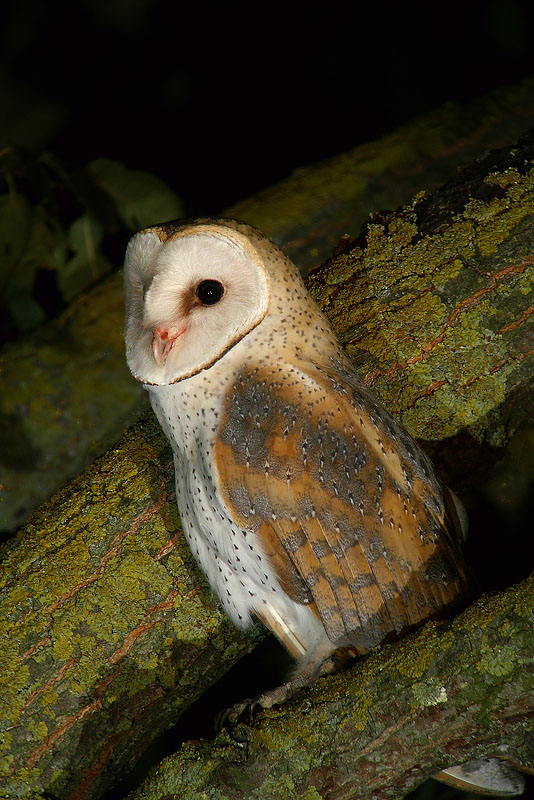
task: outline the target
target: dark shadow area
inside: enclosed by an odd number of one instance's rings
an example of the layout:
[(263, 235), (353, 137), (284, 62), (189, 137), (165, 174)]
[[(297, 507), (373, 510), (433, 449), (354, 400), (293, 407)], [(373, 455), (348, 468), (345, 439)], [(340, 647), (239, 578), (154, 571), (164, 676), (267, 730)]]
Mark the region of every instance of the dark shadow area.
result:
[(153, 742), (123, 781), (105, 794), (103, 800), (122, 800), (142, 783), (149, 769), (174, 752), (186, 741), (200, 739), (211, 739), (215, 734), (215, 720), (219, 712), (246, 698), (254, 698), (267, 688), (278, 685), (282, 682), (291, 666), (292, 661), (274, 637), (270, 633), (265, 640), (255, 648), (253, 652), (241, 659), (217, 684), (213, 686), (181, 716), (177, 724)]
[(530, 541), (534, 511), (534, 433), (532, 428), (524, 426), (504, 449), (479, 443), (468, 431), (461, 431), (458, 435), (439, 442), (420, 442), (433, 460), (441, 480), (452, 488), (460, 498), (467, 511), (469, 519), (469, 530), (464, 550), (478, 582), (480, 591), (498, 591), (527, 577), (532, 570), (532, 553)]
[(419, 0), (406, 6), (355, 3), (324, 6), (259, 5), (253, 15), (249, 4), (187, 4), (156, 0), (121, 3), (13, 0), (4, 6), (1, 39), (4, 66), (0, 76), (8, 122), (5, 129), (8, 141), (34, 149), (47, 148), (78, 166), (94, 157), (109, 156), (161, 176), (186, 200), (190, 213), (212, 213), (284, 177), (297, 166), (317, 161), (372, 139), (449, 100), (464, 101), (500, 86), (515, 82), (534, 69), (531, 36), (534, 12), (531, 4), (517, 0), (493, 0), (432, 6)]

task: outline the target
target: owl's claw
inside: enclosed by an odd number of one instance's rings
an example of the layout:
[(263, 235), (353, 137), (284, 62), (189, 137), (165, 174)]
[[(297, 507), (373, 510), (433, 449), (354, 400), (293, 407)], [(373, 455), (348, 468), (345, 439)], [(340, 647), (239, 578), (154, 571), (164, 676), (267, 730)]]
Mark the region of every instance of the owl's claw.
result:
[(248, 709), (249, 717), (248, 721), (252, 721), (254, 708), (258, 705), (259, 698), (251, 698), (243, 701), (227, 708), (223, 709), (216, 715), (214, 725), (217, 734), (225, 728), (234, 726)]
[(254, 710), (259, 707), (267, 709), (275, 705), (284, 703), (293, 693), (291, 683), (285, 683), (254, 698), (244, 700), (219, 712), (215, 719), (215, 728), (218, 733), (225, 727), (230, 727), (236, 724), (244, 714), (248, 711), (248, 722), (252, 722)]

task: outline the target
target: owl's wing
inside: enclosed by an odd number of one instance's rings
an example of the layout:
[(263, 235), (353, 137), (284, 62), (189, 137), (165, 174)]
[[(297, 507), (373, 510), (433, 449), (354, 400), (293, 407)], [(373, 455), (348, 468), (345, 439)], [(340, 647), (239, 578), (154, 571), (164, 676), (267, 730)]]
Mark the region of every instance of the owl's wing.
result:
[(242, 527), (256, 531), (285, 592), (298, 603), (308, 603), (320, 618), (331, 642), (354, 645), (362, 652), (451, 605), (468, 587), (458, 540), (449, 519), (441, 489), (428, 459), (400, 426), (354, 378), (314, 365), (289, 366), (281, 372), (279, 364), (240, 373), (225, 401), (215, 453), (221, 493), (235, 521)]

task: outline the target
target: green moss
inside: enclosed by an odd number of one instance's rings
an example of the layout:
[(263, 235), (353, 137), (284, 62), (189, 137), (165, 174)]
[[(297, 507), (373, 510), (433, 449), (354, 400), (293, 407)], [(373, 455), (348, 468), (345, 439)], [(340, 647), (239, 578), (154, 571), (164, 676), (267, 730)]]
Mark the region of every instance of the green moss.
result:
[[(433, 439), (449, 438), (467, 427), (477, 439), (491, 438), (493, 444), (502, 444), (502, 434), (510, 436), (513, 430), (497, 429), (488, 418), (504, 402), (523, 363), (514, 357), (517, 336), (522, 336), (528, 348), (528, 331), (534, 327), (534, 319), (527, 306), (534, 287), (534, 268), (527, 250), (523, 261), (514, 242), (514, 231), (532, 217), (534, 205), (533, 174), (519, 178), (513, 169), (489, 175), (490, 181), (507, 189), (504, 196), (469, 200), (443, 230), (420, 236), (417, 219), (418, 201), (368, 226), (366, 243), (340, 255), (310, 277), (310, 292), (329, 315), (335, 330), (359, 365), (363, 379), (417, 437)], [(520, 328), (515, 324), (525, 309)]]
[[(3, 797), (16, 798), (20, 798), (24, 800), (44, 800), (48, 796), (46, 792), (41, 793), (35, 788), (40, 785), (39, 780), (40, 777), (38, 769), (34, 769), (22, 768), (15, 779), (8, 779), (3, 783), (2, 790), (5, 793)], [(0, 759), (0, 768), (2, 763)]]
[(421, 677), (427, 670), (440, 650), (445, 649), (452, 643), (452, 638), (444, 637), (441, 632), (439, 623), (430, 622), (425, 625), (422, 630), (414, 636), (408, 636), (395, 645), (394, 652), (390, 665), (394, 669), (401, 675), (412, 679)]
[(504, 189), (508, 187), (516, 185), (523, 178), (515, 168), (510, 168), (503, 171), (489, 174), (485, 179), (485, 183), (491, 186), (498, 186)]
[(282, 775), (278, 774), (274, 777), (270, 776), (263, 780), (260, 788), (256, 789), (249, 795), (250, 799), (256, 798), (259, 800), (279, 800), (279, 798), (287, 798), (287, 800), (297, 800), (300, 794), (296, 794), (296, 789), (294, 781), (289, 774)]
[(47, 798), (52, 797), (59, 797), (64, 790), (64, 786), (68, 785), (69, 777), (69, 772), (65, 769), (58, 769), (56, 768), (51, 778), (48, 790)]
[(519, 663), (517, 655), (512, 647), (501, 644), (497, 647), (492, 646), (489, 642), (487, 636), (483, 636), (481, 644), (481, 653), (477, 665), (477, 669), (481, 672), (487, 672), (498, 677), (503, 677), (512, 673), (518, 667)]
[(477, 206), (477, 220), (481, 223), (477, 230), (477, 245), (481, 254), (487, 256), (497, 252), (500, 245), (509, 237), (510, 233), (527, 215), (532, 214), (532, 206), (527, 203), (519, 202), (534, 190), (534, 170), (526, 176), (522, 176), (520, 183), (518, 173), (514, 170), (507, 170), (488, 177), (493, 184), (510, 187), (504, 197), (496, 198), (488, 205), (479, 202)]
[(513, 609), (516, 614), (524, 618), (530, 618), (534, 616), (534, 573), (532, 575), (516, 587), (513, 596)]
[(421, 707), (434, 706), (448, 701), (448, 697), (446, 689), (441, 682), (433, 678), (429, 678), (425, 681), (419, 682), (412, 685), (411, 689), (414, 699), (414, 707)]
[(453, 627), (470, 633), (484, 629), (499, 615), (504, 616), (512, 610), (517, 615), (526, 618), (534, 618), (534, 574), (528, 578), (505, 592), (483, 596), (454, 620)]
[(304, 792), (299, 795), (300, 800), (323, 800), (323, 795), (319, 794), (319, 793), (315, 787), (308, 787)]
[(361, 693), (363, 694), (358, 695), (358, 704), (351, 714), (351, 718), (356, 730), (364, 731), (369, 721), (369, 711), (372, 706), (372, 700), (370, 695)]
[(38, 721), (38, 720), (31, 719), (28, 725), (28, 729), (33, 735), (34, 741), (42, 740), (46, 738), (48, 734), (48, 728), (46, 724), (43, 720)]
[(5, 688), (3, 691), (3, 698), (6, 703), (7, 709), (6, 715), (11, 723), (17, 724), (18, 720), (18, 699), (26, 695), (28, 684), (30, 681), (30, 674), (27, 665), (20, 665), (17, 657), (10, 661), (9, 657), (5, 658), (6, 654), (4, 651), (0, 664), (0, 668), (5, 681)]

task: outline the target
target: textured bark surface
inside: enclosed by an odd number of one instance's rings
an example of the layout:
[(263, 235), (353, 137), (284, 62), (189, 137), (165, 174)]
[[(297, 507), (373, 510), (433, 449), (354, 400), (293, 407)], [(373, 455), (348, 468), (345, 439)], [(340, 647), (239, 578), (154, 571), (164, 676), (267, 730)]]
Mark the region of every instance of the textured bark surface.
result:
[[(45, 792), (60, 798), (96, 798), (157, 734), (169, 726), (182, 709), (252, 645), (225, 621), (202, 581), (180, 534), (173, 493), (171, 455), (153, 419), (136, 427), (88, 471), (40, 509), (4, 553), (0, 602), (3, 621), (0, 674), (2, 696), (0, 794), (27, 797)], [(356, 242), (344, 248), (325, 269), (310, 276), (310, 288), (329, 315), (364, 378), (417, 434), (437, 440), (467, 426), (481, 440), (497, 430), (500, 442), (532, 413), (530, 387), (533, 358), (531, 291), (533, 275), (532, 218), (534, 214), (532, 144), (527, 142), (475, 166), (444, 191), (420, 198), (400, 211), (373, 219)], [(524, 691), (515, 660), (527, 680), (531, 666), (524, 659), (523, 635), (507, 615), (496, 626), (503, 638), (484, 641), (483, 632), (493, 614), (481, 607), (472, 625), (479, 640), (463, 639), (466, 653), (479, 647), (481, 660), (474, 662), (472, 692), (486, 693), (485, 673), (479, 666), (487, 660), (489, 673), (509, 689), (499, 695), (491, 687), (475, 721), (467, 716), (460, 731), (473, 745), (482, 721), (498, 714), (507, 691)], [(453, 725), (444, 712), (463, 707), (441, 703), (440, 660), (433, 667), (435, 705), (429, 704), (423, 669), (406, 684), (407, 697), (427, 696), (425, 715), (438, 715), (435, 732)], [(393, 796), (444, 763), (456, 760), (455, 742), (448, 742), (439, 763), (421, 751), (422, 772), (408, 765), (409, 776)], [(374, 712), (365, 718), (366, 698), (359, 702), (351, 735), (364, 722), (368, 736), (381, 738)], [(520, 598), (513, 591), (501, 601), (523, 620)], [(262, 743), (284, 750), (279, 728)], [(338, 736), (331, 727), (321, 740), (323, 753)], [(463, 696), (461, 686), (445, 684), (446, 697)], [(410, 726), (407, 721), (398, 742), (391, 738), (389, 747), (401, 748)], [(310, 695), (310, 706), (322, 702), (323, 686)], [(390, 684), (389, 703), (394, 710), (397, 687)], [(227, 754), (227, 763), (245, 750), (238, 746)], [(198, 754), (192, 744), (189, 751), (193, 770)], [(209, 770), (212, 757), (208, 748), (203, 770)], [(488, 733), (480, 748), (496, 743)], [(434, 654), (448, 649), (439, 638)], [(331, 683), (338, 693), (345, 677)], [(418, 651), (411, 651), (406, 663), (416, 660)], [(453, 371), (462, 357), (461, 376)], [(350, 734), (340, 738), (349, 747)], [(234, 779), (240, 781), (241, 761)]]
[[(118, 437), (126, 420), (139, 413), (140, 392), (125, 369), (122, 337), (123, 323), (122, 280), (115, 274), (75, 303), (62, 317), (13, 346), (7, 347), (0, 357), (3, 392), (0, 408), (0, 487), (0, 531), (16, 531), (31, 510), (77, 474)], [(528, 79), (518, 86), (500, 90), (464, 106), (450, 104), (377, 141), (363, 145), (323, 163), (302, 168), (282, 182), (225, 210), (225, 214), (251, 222), (273, 238), (301, 268), (307, 269), (327, 259), (343, 234), (356, 235), (370, 212), (408, 202), (417, 191), (437, 186), (450, 178), (457, 169), (490, 149), (512, 142), (531, 125), (534, 117), (534, 79)], [(143, 219), (151, 213), (155, 199), (148, 197)], [(44, 263), (50, 254), (42, 253)]]
[(151, 418), (133, 429), (107, 454), (30, 519), (22, 533), (7, 547), (3, 555), (0, 595), (1, 641), (0, 648), (1, 724), (0, 797), (18, 797), (41, 791), (60, 798), (97, 797), (121, 771), (129, 767), (155, 736), (170, 726), (184, 709), (256, 643), (253, 637), (239, 634), (220, 610), (196, 568), (180, 530), (175, 501), (172, 458), (156, 421)]
[(322, 679), (313, 688), (284, 706), (259, 713), (252, 724), (242, 724), (212, 741), (190, 742), (152, 771), (141, 788), (130, 796), (132, 800), (201, 800), (290, 799), (329, 800), (383, 800), (401, 797), (442, 767), (487, 755), (501, 756), (534, 771), (534, 578), (499, 595), (483, 598), (450, 624), (429, 624), (420, 632), (370, 655), (344, 675)]
[(516, 146), (495, 151), (460, 174), (458, 178), (431, 194), (423, 193), (397, 212), (373, 215), (356, 240), (348, 242), (338, 255), (308, 276), (309, 290), (330, 319), (362, 378), (415, 436), (428, 440), (443, 439), (467, 430), (474, 438), (500, 447), (523, 424), (533, 422), (534, 408), (529, 399), (534, 372), (534, 140), (531, 135)]
[(113, 275), (82, 298), (78, 298), (61, 317), (3, 350), (0, 356), (0, 372), (3, 390), (0, 405), (0, 491), (2, 499), (0, 506), (0, 532), (13, 532), (24, 522), (29, 512), (49, 497), (69, 479), (73, 478), (117, 439), (124, 427), (135, 420), (143, 403), (143, 390), (131, 377), (125, 362), (123, 329), (124, 301), (121, 275)]

